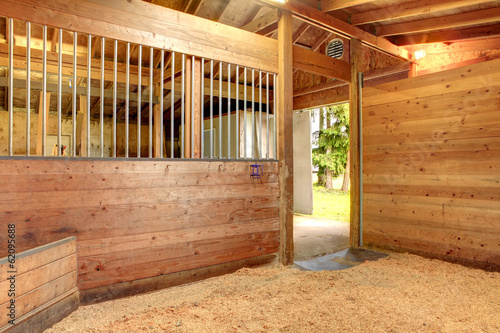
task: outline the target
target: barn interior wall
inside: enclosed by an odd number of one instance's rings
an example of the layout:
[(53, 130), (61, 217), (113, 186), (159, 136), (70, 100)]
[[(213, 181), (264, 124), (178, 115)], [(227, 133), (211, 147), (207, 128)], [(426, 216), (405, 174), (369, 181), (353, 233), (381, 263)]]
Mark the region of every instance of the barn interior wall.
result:
[(498, 167), (500, 152), (500, 124), (498, 114), (500, 103), (500, 59), (363, 89), (364, 227), (363, 235), (365, 244), (410, 250), (500, 265), (500, 244), (497, 239), (500, 232), (500, 172)]
[[(250, 178), (250, 162), (151, 161), (74, 161), (67, 159), (37, 160), (14, 160), (2, 159), (0, 163), (0, 180), (3, 189), (0, 194), (0, 219), (16, 226), (17, 251), (22, 251), (70, 236), (77, 236), (78, 288), (84, 290), (224, 263), (276, 253), (279, 245), (278, 202), (279, 191), (277, 162), (264, 162), (264, 173), (261, 179)], [(0, 242), (7, 243), (7, 233), (1, 233)], [(0, 257), (7, 255), (5, 247)]]
[[(13, 125), (13, 151), (14, 155), (26, 155), (26, 112), (14, 112)], [(91, 137), (90, 152), (90, 157), (100, 157), (100, 125), (99, 121), (91, 120), (90, 133)], [(8, 133), (4, 129), (8, 128), (8, 111), (0, 111), (0, 155), (8, 155)], [(104, 119), (103, 128), (103, 138), (104, 146), (103, 157), (108, 157), (112, 156), (112, 128), (113, 124), (111, 119)], [(30, 112), (30, 155), (36, 155), (38, 117), (38, 113)], [(70, 138), (70, 142), (67, 146), (66, 154), (71, 157), (73, 149), (71, 145), (73, 132), (73, 123), (71, 118), (63, 118), (61, 121), (61, 135), (66, 136)], [(125, 156), (126, 143), (125, 142), (125, 123), (117, 122), (117, 156)], [(129, 156), (133, 157), (137, 157), (137, 125), (134, 121), (129, 124)], [(148, 151), (149, 129), (148, 124), (141, 126), (141, 156), (148, 156)], [(53, 113), (49, 113), (47, 127), (47, 136), (57, 136), (57, 114)], [(165, 153), (169, 157), (170, 147), (170, 140), (165, 141)], [(47, 155), (51, 156), (53, 147), (48, 145), (47, 148)]]

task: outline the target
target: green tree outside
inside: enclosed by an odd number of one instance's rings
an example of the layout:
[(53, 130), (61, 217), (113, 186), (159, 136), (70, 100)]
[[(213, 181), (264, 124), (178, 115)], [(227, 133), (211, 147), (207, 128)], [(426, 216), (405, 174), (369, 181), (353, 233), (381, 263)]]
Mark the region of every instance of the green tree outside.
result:
[[(341, 104), (323, 108), (320, 112), (320, 129), (313, 133), (313, 144), (318, 148), (314, 148), (312, 154), (313, 165), (319, 168), (318, 177), (318, 181), (319, 185), (326, 186), (327, 189), (331, 189), (331, 182), (332, 178), (336, 178), (343, 174), (349, 178), (348, 171), (349, 133), (349, 104)], [(348, 187), (344, 179), (343, 191), (347, 191)], [(321, 116), (321, 111), (325, 113), (327, 117)]]

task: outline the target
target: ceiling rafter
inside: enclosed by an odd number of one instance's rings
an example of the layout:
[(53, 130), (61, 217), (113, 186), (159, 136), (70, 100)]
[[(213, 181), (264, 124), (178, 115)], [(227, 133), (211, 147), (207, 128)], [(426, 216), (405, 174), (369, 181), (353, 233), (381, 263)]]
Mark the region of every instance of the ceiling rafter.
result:
[(341, 9), (354, 6), (375, 2), (377, 0), (321, 0), (320, 3), (321, 9), (323, 12), (327, 12)]
[(380, 26), (376, 28), (376, 35), (380, 37), (398, 35), (408, 34), (445, 29), (492, 23), (500, 21), (500, 7), (453, 15), (450, 15), (438, 18), (433, 18), (391, 25)]
[[(206, 0), (201, 3), (196, 13), (194, 14), (213, 21), (218, 22), (225, 11), (228, 7), (230, 0), (207, 1)], [(209, 9), (201, 10), (205, 8)]]
[(198, 10), (200, 7), (202, 0), (189, 0), (191, 1), (187, 2), (186, 6), (183, 11), (186, 13), (194, 15), (198, 12)]
[(303, 23), (299, 28), (293, 35), (292, 40), (292, 44), (294, 44), (309, 30), (311, 26), (309, 24), (305, 23)]
[(358, 25), (370, 23), (403, 18), (442, 11), (455, 9), (490, 2), (492, 0), (463, 0), (459, 1), (453, 0), (443, 0), (432, 2), (428, 0), (421, 0), (383, 8), (366, 12), (352, 14), (349, 18), (351, 24)]
[(427, 55), (436, 54), (452, 53), (477, 51), (498, 50), (500, 49), (500, 39), (498, 36), (497, 38), (493, 38), (478, 40), (465, 41), (461, 42), (450, 43), (436, 43), (421, 45), (415, 45), (406, 47), (409, 52), (414, 52), (418, 50), (425, 50)]
[(262, 8), (262, 6), (255, 4), (253, 8), (248, 15), (242, 26), (244, 26), (248, 24), (254, 20), (257, 16)]
[(254, 20), (247, 24), (241, 27), (241, 29), (248, 31), (257, 33), (271, 26), (277, 22), (279, 18), (279, 14), (277, 9), (274, 9)]
[(359, 39), (366, 45), (370, 47), (407, 61), (410, 61), (410, 54), (405, 50), (393, 44), (385, 38), (380, 38), (336, 18), (296, 1), (291, 1), (285, 7), (292, 12), (294, 16), (304, 22), (312, 24), (324, 29), (348, 38), (354, 38)]
[(399, 37), (395, 39), (395, 43), (400, 46), (420, 44), (442, 42), (448, 42), (480, 39), (489, 38), (497, 36), (500, 36), (500, 27), (499, 23), (494, 25), (456, 30), (443, 31), (409, 36)]

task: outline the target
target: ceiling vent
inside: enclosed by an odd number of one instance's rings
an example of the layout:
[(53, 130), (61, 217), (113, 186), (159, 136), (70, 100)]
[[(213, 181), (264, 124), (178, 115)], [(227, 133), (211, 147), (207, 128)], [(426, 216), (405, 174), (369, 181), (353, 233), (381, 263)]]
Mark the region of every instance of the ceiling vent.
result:
[(326, 49), (326, 55), (330, 57), (338, 59), (342, 57), (343, 53), (343, 44), (342, 40), (338, 39), (333, 39), (335, 40), (330, 41), (327, 46)]

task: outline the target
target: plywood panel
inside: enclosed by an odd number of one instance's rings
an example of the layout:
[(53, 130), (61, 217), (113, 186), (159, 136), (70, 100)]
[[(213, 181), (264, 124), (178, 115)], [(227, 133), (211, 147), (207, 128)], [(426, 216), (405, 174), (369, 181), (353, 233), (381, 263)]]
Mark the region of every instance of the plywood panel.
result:
[[(160, 161), (132, 161), (10, 160), (2, 159), (0, 163), (0, 178), (5, 190), (0, 193), (0, 220), (15, 222), (19, 251), (71, 235), (77, 237), (78, 251), (78, 287), (86, 289), (223, 263), (277, 252), (279, 243), (278, 230), (278, 217), (279, 191), (277, 162), (263, 162), (265, 175), (260, 179), (251, 179), (250, 162)], [(7, 241), (1, 233), (0, 242)]]
[(498, 242), (500, 211), (500, 142), (500, 125), (498, 114), (500, 103), (500, 62), (494, 60), (483, 63), (364, 89), (363, 113), (364, 119), (364, 242), (386, 247), (392, 247), (496, 264), (500, 264), (500, 246)]

